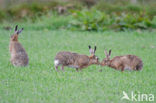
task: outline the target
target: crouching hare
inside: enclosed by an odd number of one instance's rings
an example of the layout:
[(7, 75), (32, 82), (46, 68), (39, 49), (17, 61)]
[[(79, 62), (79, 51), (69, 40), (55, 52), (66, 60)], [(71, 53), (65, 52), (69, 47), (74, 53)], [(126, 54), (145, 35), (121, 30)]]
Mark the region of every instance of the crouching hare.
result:
[(57, 54), (54, 60), (55, 69), (58, 71), (58, 66), (61, 66), (62, 71), (64, 71), (64, 66), (66, 66), (74, 68), (78, 71), (80, 69), (81, 71), (81, 69), (89, 66), (90, 65), (95, 64), (99, 65), (100, 64), (99, 61), (98, 57), (96, 55), (95, 57), (96, 45), (94, 49), (91, 48), (91, 46), (89, 46), (89, 51), (91, 55), (90, 56), (78, 54), (79, 53), (75, 53), (63, 51), (58, 53)]
[(22, 32), (23, 28), (19, 30), (16, 29), (18, 29), (18, 25), (16, 25), (14, 34), (12, 35), (10, 39), (10, 43), (9, 47), (10, 49), (11, 59), (10, 60), (13, 65), (18, 67), (21, 66), (27, 66), (28, 64), (28, 60), (29, 62), (28, 56), (25, 50), (22, 46), (18, 41), (18, 37), (21, 32)]
[(101, 66), (108, 66), (117, 70), (122, 70), (120, 71), (129, 70), (137, 70), (137, 71), (142, 69), (143, 68), (143, 64), (142, 60), (138, 57), (134, 55), (117, 56), (112, 59), (110, 59), (111, 51), (112, 50), (109, 50), (109, 55), (106, 50), (105, 52), (106, 58), (105, 57), (101, 63)]

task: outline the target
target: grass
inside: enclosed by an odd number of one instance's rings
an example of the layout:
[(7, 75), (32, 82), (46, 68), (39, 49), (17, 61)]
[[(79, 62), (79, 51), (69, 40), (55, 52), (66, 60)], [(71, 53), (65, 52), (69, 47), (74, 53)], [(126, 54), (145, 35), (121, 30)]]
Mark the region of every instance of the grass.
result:
[[(155, 79), (156, 70), (155, 65), (156, 67), (156, 32), (135, 32), (137, 31), (129, 32), (114, 32), (110, 31), (104, 32), (86, 32), (59, 30), (31, 30), (27, 29), (23, 31), (20, 36), (19, 40), (25, 48), (29, 56), (30, 62), (28, 67), (21, 67), (17, 68), (12, 66), (9, 61), (10, 57), (8, 45), (9, 45), (9, 38), (13, 31), (6, 31), (0, 28), (0, 103), (65, 103), (131, 103), (127, 100), (121, 100), (122, 95), (123, 97), (122, 91), (124, 91), (130, 95), (131, 91), (150, 94), (153, 93), (156, 97), (156, 77)], [(112, 53), (111, 57), (119, 55), (130, 54), (134, 54), (140, 57), (144, 61), (144, 66), (143, 70), (138, 72), (134, 71), (127, 71), (123, 72), (117, 71), (108, 67), (102, 67), (93, 65), (86, 68), (81, 72), (76, 72), (76, 70), (71, 68), (66, 67), (64, 72), (56, 72), (53, 64), (53, 60), (57, 52), (64, 50), (71, 51), (83, 54), (89, 55), (88, 45), (97, 46), (97, 50), (96, 54), (101, 60), (105, 57), (104, 52), (105, 48), (106, 50), (112, 49)], [(102, 72), (98, 71), (102, 68)]]

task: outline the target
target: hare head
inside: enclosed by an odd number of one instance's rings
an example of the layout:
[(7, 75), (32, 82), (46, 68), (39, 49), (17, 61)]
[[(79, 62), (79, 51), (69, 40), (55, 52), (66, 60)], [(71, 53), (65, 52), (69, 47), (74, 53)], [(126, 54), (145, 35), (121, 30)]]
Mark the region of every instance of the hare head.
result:
[(109, 55), (105, 49), (105, 51), (106, 59), (105, 57), (101, 63), (102, 66), (108, 66), (110, 64), (110, 60), (111, 50), (109, 50)]
[(90, 63), (93, 64), (99, 64), (99, 59), (96, 55), (95, 57), (96, 47), (96, 45), (93, 50), (89, 44), (88, 48), (89, 46), (90, 57), (89, 55), (90, 61)]
[(16, 25), (14, 34), (12, 35), (11, 36), (11, 41), (18, 41), (18, 35), (22, 32), (24, 28), (23, 28), (19, 30), (16, 29), (18, 29), (18, 25)]

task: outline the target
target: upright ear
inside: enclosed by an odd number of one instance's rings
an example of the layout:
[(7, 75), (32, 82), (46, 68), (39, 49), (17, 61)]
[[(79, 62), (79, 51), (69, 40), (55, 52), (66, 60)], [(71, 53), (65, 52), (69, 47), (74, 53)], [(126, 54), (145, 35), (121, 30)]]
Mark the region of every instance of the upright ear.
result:
[(20, 30), (18, 30), (17, 34), (19, 34), (25, 29), (23, 28)]
[(107, 58), (108, 56), (108, 54), (106, 50), (104, 51), (106, 56)]
[(94, 48), (94, 54), (96, 51), (96, 45)]
[(89, 46), (88, 46), (90, 50), (91, 48), (90, 44)]
[(109, 50), (109, 57), (111, 54), (111, 50)]
[(17, 31), (18, 27), (18, 25), (16, 25), (15, 29), (15, 33)]

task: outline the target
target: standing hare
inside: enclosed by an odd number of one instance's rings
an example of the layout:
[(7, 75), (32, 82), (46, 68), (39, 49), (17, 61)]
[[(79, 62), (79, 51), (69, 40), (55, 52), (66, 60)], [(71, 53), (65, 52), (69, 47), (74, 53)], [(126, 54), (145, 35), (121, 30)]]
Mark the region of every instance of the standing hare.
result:
[(12, 35), (10, 39), (10, 43), (9, 47), (10, 49), (11, 59), (10, 60), (13, 65), (18, 67), (19, 66), (27, 66), (28, 64), (28, 60), (29, 62), (28, 56), (25, 50), (22, 46), (18, 41), (18, 37), (21, 32), (22, 32), (23, 28), (19, 30), (16, 29), (18, 29), (18, 25), (16, 25), (14, 34)]
[(62, 65), (61, 66), (62, 71), (64, 71), (64, 66), (73, 67), (71, 68), (76, 68), (77, 72), (79, 68), (81, 71), (81, 69), (89, 66), (90, 65), (95, 64), (99, 65), (100, 64), (97, 56), (95, 56), (96, 47), (95, 45), (94, 51), (91, 47), (90, 45), (89, 47), (89, 51), (91, 55), (92, 56), (83, 55), (76, 53), (68, 52), (64, 51), (57, 53), (57, 54), (54, 61), (55, 69), (58, 70), (58, 66)]
[(117, 70), (122, 70), (120, 71), (129, 70), (137, 70), (137, 71), (142, 69), (143, 65), (143, 64), (142, 60), (138, 57), (134, 55), (117, 56), (112, 59), (110, 59), (111, 51), (112, 50), (109, 50), (109, 55), (106, 50), (105, 52), (106, 58), (105, 57), (101, 63), (101, 66), (108, 66)]

